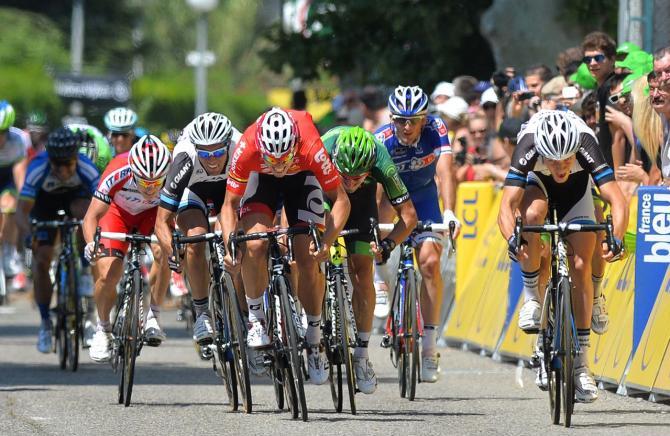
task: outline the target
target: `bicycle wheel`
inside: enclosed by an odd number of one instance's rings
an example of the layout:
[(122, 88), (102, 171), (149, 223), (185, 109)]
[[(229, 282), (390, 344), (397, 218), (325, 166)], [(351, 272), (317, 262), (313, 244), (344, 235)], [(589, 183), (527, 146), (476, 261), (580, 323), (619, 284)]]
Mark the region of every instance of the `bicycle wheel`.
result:
[(323, 303), (322, 312), (321, 328), (322, 332), (322, 339), (326, 352), (329, 363), (329, 375), (328, 379), (330, 387), (333, 404), (336, 412), (341, 412), (343, 400), (342, 397), (343, 388), (342, 383), (342, 370), (334, 332), (336, 329), (335, 320), (337, 317), (334, 312), (336, 305), (332, 298), (334, 294), (332, 283), (329, 275), (327, 279), (327, 288)]
[(67, 367), (67, 349), (68, 349), (66, 332), (67, 326), (67, 292), (66, 288), (63, 267), (63, 265), (60, 261), (57, 265), (56, 282), (57, 305), (56, 310), (56, 315), (57, 319), (54, 333), (56, 342), (56, 350), (58, 355), (59, 365), (60, 369), (65, 370)]
[(563, 395), (563, 418), (565, 427), (570, 427), (572, 414), (574, 405), (574, 361), (575, 339), (575, 329), (572, 309), (571, 294), (571, 284), (567, 278), (563, 278), (559, 285), (561, 300), (561, 310), (562, 314), (561, 329), (561, 352)]
[(142, 290), (142, 278), (139, 269), (135, 269), (132, 274), (132, 279), (131, 294), (129, 300), (129, 309), (127, 314), (126, 329), (127, 334), (124, 338), (123, 351), (123, 368), (122, 372), (124, 404), (127, 408), (130, 404), (134, 380), (135, 364), (140, 340), (139, 335), (139, 331), (140, 319), (139, 319)]
[[(0, 306), (9, 304), (8, 303), (7, 284), (5, 275), (4, 268), (0, 268)], [(4, 265), (3, 264), (2, 256), (0, 253), (0, 266)]]
[(226, 278), (224, 282), (225, 286), (224, 302), (227, 302), (230, 323), (232, 327), (230, 330), (233, 359), (231, 370), (234, 370), (235, 376), (240, 392), (245, 413), (252, 413), (252, 399), (246, 343), (246, 327), (235, 289), (231, 282)]
[(232, 410), (236, 411), (238, 407), (237, 388), (233, 373), (227, 363), (231, 360), (229, 354), (230, 350), (229, 347), (231, 342), (229, 336), (230, 328), (227, 317), (226, 309), (223, 302), (222, 288), (220, 282), (211, 288), (210, 309), (214, 323), (214, 328), (216, 335), (214, 343), (217, 355), (217, 359), (214, 362), (217, 374), (221, 379), (225, 388), (229, 404)]
[[(290, 290), (285, 278), (281, 277), (276, 279), (277, 290), (279, 291), (285, 340), (285, 350), (290, 370), (290, 377), (286, 377), (286, 383), (293, 386), (297, 401), (292, 402), (300, 408), (303, 422), (308, 420), (308, 414), (304, 389), (303, 372), (303, 367), (301, 355), (301, 349), (299, 350), (299, 342), (289, 297)], [(297, 410), (293, 410), (294, 418), (297, 418)]]
[(405, 336), (407, 329), (406, 324), (405, 301), (405, 282), (404, 275), (400, 274), (396, 284), (396, 288), (394, 292), (394, 303), (396, 306), (392, 309), (394, 313), (393, 326), (393, 333), (395, 337), (393, 340), (394, 345), (392, 349), (395, 353), (396, 365), (398, 373), (398, 378), (400, 397), (405, 399), (407, 392), (407, 384), (408, 360)]
[(68, 363), (70, 370), (74, 372), (78, 369), (79, 347), (82, 330), (82, 308), (78, 294), (76, 272), (73, 260), (69, 259), (66, 277), (67, 288), (66, 297), (67, 301), (66, 308), (66, 325), (65, 332), (67, 349)]
[(114, 373), (119, 372), (119, 378), (118, 391), (117, 400), (119, 404), (123, 404), (124, 400), (124, 375), (123, 364), (120, 371), (118, 371), (120, 363), (124, 363), (124, 351), (125, 337), (129, 335), (129, 317), (128, 315), (130, 303), (130, 293), (127, 286), (127, 276), (124, 275), (122, 282), (125, 285), (122, 287), (123, 292), (118, 294), (117, 301), (117, 311), (113, 327), (113, 338), (111, 356), (111, 362)]
[(406, 384), (407, 386), (407, 398), (412, 402), (415, 398), (417, 381), (418, 377), (418, 368), (420, 360), (418, 339), (419, 333), (417, 314), (418, 304), (416, 288), (416, 283), (413, 271), (407, 271), (406, 283), (405, 306), (405, 354), (407, 361), (407, 368), (405, 373), (407, 378)]
[(347, 295), (347, 291), (345, 286), (340, 279), (335, 282), (335, 291), (337, 298), (337, 309), (336, 313), (339, 318), (337, 324), (339, 328), (338, 336), (339, 342), (338, 347), (342, 357), (342, 362), (345, 369), (349, 396), (350, 409), (352, 414), (356, 414), (355, 394), (356, 390), (355, 377), (353, 366), (353, 354), (351, 346), (355, 339), (350, 337), (351, 327), (351, 323), (355, 321), (350, 319), (349, 301)]

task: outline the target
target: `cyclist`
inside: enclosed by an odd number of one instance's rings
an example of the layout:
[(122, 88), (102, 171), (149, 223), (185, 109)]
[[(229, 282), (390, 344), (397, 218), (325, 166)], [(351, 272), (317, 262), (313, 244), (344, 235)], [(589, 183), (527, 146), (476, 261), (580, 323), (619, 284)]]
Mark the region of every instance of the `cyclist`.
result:
[[(99, 320), (89, 353), (92, 360), (99, 362), (108, 361), (110, 357), (111, 331), (110, 314), (116, 299), (116, 286), (123, 272), (123, 262), (129, 243), (100, 238), (100, 252), (94, 253), (94, 235), (99, 225), (103, 231), (127, 233), (136, 232), (149, 236), (153, 231), (160, 193), (172, 158), (166, 146), (156, 136), (148, 135), (142, 137), (131, 149), (129, 153), (114, 157), (102, 177), (83, 221), (84, 236), (86, 241), (85, 254), (88, 259), (96, 258), (97, 277), (95, 294)], [(169, 280), (169, 270), (166, 257), (158, 245), (152, 245), (153, 262), (149, 278), (152, 294), (145, 326), (145, 338), (150, 345), (158, 345), (165, 340), (165, 335), (159, 325), (160, 306), (165, 296)]]
[[(419, 220), (439, 223), (452, 221), (456, 223), (456, 238), (460, 224), (453, 212), (455, 197), (455, 182), (452, 166), (452, 158), (447, 129), (441, 118), (427, 115), (428, 97), (419, 86), (398, 86), (389, 97), (388, 104), (391, 114), (392, 122), (383, 126), (374, 134), (385, 145), (397, 168), (401, 178), (408, 190)], [(442, 251), (441, 236), (434, 233), (425, 232), (417, 236), (418, 245), (417, 249), (419, 270), (422, 276), (421, 295), (421, 305), (424, 322), (424, 336), (422, 342), (422, 382), (437, 382), (440, 370), (438, 354), (436, 348), (443, 290), (443, 281), (440, 270), (440, 259)], [(443, 201), (444, 213), (440, 212), (439, 200)], [(388, 210), (388, 206), (381, 206), (380, 211)]]
[[(83, 137), (62, 126), (49, 135), (45, 151), (40, 153), (30, 162), (21, 191), (17, 210), (19, 215), (17, 222), (25, 235), (30, 233), (29, 223), (31, 218), (39, 220), (53, 220), (58, 219), (57, 211), (63, 209), (71, 218), (83, 218), (99, 179), (98, 171), (93, 163), (86, 157), (78, 153)], [(47, 353), (51, 351), (52, 333), (51, 334), (50, 305), (53, 289), (49, 271), (54, 253), (54, 244), (56, 237), (56, 229), (39, 231), (35, 235), (33, 247), (33, 273), (35, 300), (40, 312), (42, 322), (39, 331), (37, 347), (40, 352)]]
[(135, 129), (138, 119), (137, 114), (131, 109), (124, 107), (118, 107), (108, 111), (104, 117), (104, 122), (109, 132), (110, 141), (114, 149), (114, 154), (117, 155), (129, 151), (135, 141)]
[(30, 135), (30, 146), (27, 150), (27, 155), (30, 160), (33, 157), (38, 153), (44, 150), (49, 131), (48, 120), (46, 114), (41, 111), (31, 111), (26, 118), (26, 127), (25, 131)]
[[(523, 290), (525, 302), (519, 312), (519, 328), (533, 332), (540, 328), (541, 301), (543, 297), (538, 291), (538, 280), (540, 272), (540, 234), (524, 233), (521, 248), (517, 253), (513, 231), (517, 209), (526, 225), (542, 225), (547, 217), (549, 203), (555, 204), (559, 222), (595, 223), (593, 198), (591, 194), (592, 179), (599, 188), (602, 197), (611, 204), (616, 246), (607, 248), (603, 243), (602, 253), (604, 260), (613, 261), (623, 254), (622, 240), (628, 221), (628, 212), (623, 195), (614, 179), (614, 173), (606, 162), (592, 130), (574, 113), (567, 111), (543, 110), (536, 114), (522, 127), (505, 183), (498, 220), (502, 235), (509, 241), (509, 258), (520, 263), (523, 277)], [(596, 246), (596, 234), (580, 233), (567, 236), (567, 240), (574, 255), (570, 256), (570, 270), (573, 288), (573, 305), (578, 338), (581, 352), (575, 359), (575, 392), (579, 402), (591, 402), (597, 399), (598, 390), (588, 368), (587, 358), (593, 299), (593, 285), (591, 279), (591, 258)], [(546, 387), (546, 375), (538, 373), (537, 386)]]
[[(196, 235), (208, 232), (209, 227), (208, 218), (212, 214), (218, 214), (224, 199), (230, 151), (238, 141), (240, 134), (227, 117), (219, 113), (209, 112), (198, 116), (186, 126), (174, 149), (174, 159), (160, 196), (160, 203), (157, 214), (155, 232), (165, 253), (172, 253), (172, 235), (175, 217), (180, 230), (187, 235)], [(194, 339), (201, 345), (210, 344), (214, 338), (209, 311), (209, 286), (208, 265), (205, 253), (206, 243), (187, 244), (185, 260), (185, 269), (191, 289), (193, 305), (196, 317), (193, 332)], [(170, 268), (175, 269), (174, 260), (170, 255)]]
[[(340, 176), (344, 189), (347, 193), (351, 204), (351, 212), (345, 225), (345, 229), (355, 228), (360, 229), (361, 233), (345, 237), (349, 270), (353, 288), (353, 309), (358, 332), (357, 345), (354, 352), (354, 368), (358, 388), (365, 394), (373, 393), (376, 389), (377, 379), (368, 354), (368, 343), (371, 335), (375, 297), (375, 291), (373, 283), (373, 257), (376, 253), (381, 261), (386, 261), (394, 247), (405, 239), (416, 225), (416, 212), (406, 189), (386, 148), (374, 138), (372, 134), (359, 127), (348, 127), (342, 126), (330, 130), (321, 138)], [(376, 195), (377, 183), (381, 183), (388, 198), (400, 218), (395, 225), (393, 231), (376, 247), (372, 241), (372, 236), (368, 231), (370, 217), (378, 218)]]
[(81, 132), (84, 142), (79, 151), (90, 159), (96, 166), (99, 172), (102, 174), (112, 159), (114, 153), (107, 139), (100, 130), (93, 126), (86, 124), (70, 124), (66, 126), (75, 132)]
[[(221, 215), (223, 234), (226, 238), (238, 225), (238, 208), (242, 228), (246, 232), (264, 231), (273, 226), (275, 214), (282, 199), (288, 225), (293, 226), (311, 221), (325, 228), (319, 252), (311, 245), (308, 235), (297, 235), (293, 241), (298, 277), (297, 293), (308, 318), (306, 332), (308, 373), (312, 383), (323, 384), (327, 379), (328, 364), (321, 341), (320, 320), (325, 287), (324, 278), (319, 272), (318, 263), (327, 259), (330, 247), (343, 227), (349, 214), (349, 201), (309, 113), (303, 111), (285, 110), (274, 107), (263, 114), (244, 133), (236, 149), (231, 162), (226, 195)], [(241, 263), (242, 276), (245, 286), (249, 316), (248, 347), (255, 348), (268, 345), (270, 341), (266, 331), (263, 303), (263, 294), (268, 282), (266, 241), (254, 241), (246, 244)], [(329, 220), (324, 220), (323, 191), (333, 204)], [(227, 254), (226, 263), (228, 268), (233, 268), (232, 260)]]
[(4, 272), (7, 277), (14, 277), (22, 271), (21, 264), (16, 250), (17, 232), (15, 212), (17, 205), (17, 191), (20, 191), (25, 175), (27, 163), (26, 152), (29, 142), (28, 136), (21, 130), (13, 126), (16, 117), (14, 109), (11, 104), (3, 100), (0, 104), (0, 212), (2, 216), (2, 221), (0, 227), (0, 239), (2, 243), (2, 255)]

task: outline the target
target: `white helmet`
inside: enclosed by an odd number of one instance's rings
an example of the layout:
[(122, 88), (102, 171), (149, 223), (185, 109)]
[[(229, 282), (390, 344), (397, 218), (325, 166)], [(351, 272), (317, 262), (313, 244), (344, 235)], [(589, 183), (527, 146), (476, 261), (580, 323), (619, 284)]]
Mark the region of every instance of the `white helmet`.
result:
[(424, 91), (418, 86), (398, 86), (389, 97), (388, 102), (388, 107), (392, 115), (403, 117), (412, 117), (424, 115), (427, 113), (428, 97)]
[(276, 107), (274, 107), (257, 119), (257, 126), (256, 139), (259, 149), (263, 154), (270, 155), (276, 158), (280, 158), (291, 152), (294, 148), (297, 141), (298, 130), (295, 122), (288, 112)]
[(580, 146), (580, 131), (577, 126), (575, 120), (566, 111), (548, 110), (539, 113), (542, 117), (537, 126), (534, 136), (534, 142), (537, 150), (540, 155), (546, 158), (554, 160), (564, 160), (576, 153)]
[(196, 146), (203, 146), (217, 144), (228, 144), (232, 136), (232, 123), (227, 117), (219, 113), (212, 112), (208, 112), (198, 116), (190, 125), (188, 136), (191, 143)]
[(104, 117), (104, 122), (109, 131), (114, 132), (127, 132), (133, 129), (137, 123), (138, 117), (136, 113), (131, 109), (124, 107), (117, 107), (107, 112)]
[(166, 175), (171, 161), (171, 155), (167, 147), (156, 136), (150, 135), (145, 135), (136, 142), (131, 149), (128, 156), (128, 163), (134, 175), (140, 178), (148, 180), (154, 180), (162, 177)]

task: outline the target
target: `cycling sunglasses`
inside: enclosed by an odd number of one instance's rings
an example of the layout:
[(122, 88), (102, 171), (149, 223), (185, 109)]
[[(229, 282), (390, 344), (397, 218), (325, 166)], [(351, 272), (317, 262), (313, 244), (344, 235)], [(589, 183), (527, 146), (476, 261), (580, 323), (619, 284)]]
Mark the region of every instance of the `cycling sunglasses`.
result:
[(166, 177), (164, 176), (154, 180), (146, 179), (139, 177), (135, 176), (135, 180), (138, 186), (139, 187), (145, 189), (157, 188), (161, 188), (163, 185)]
[(224, 156), (227, 152), (228, 150), (228, 146), (223, 146), (222, 148), (216, 149), (212, 151), (209, 151), (197, 149), (198, 158), (199, 157), (204, 159), (215, 158), (220, 158)]
[(422, 116), (418, 116), (420, 117), (393, 117), (392, 119), (394, 124), (398, 126), (405, 126), (408, 122), (410, 126), (415, 126), (421, 122), (424, 117)]
[(364, 172), (364, 173), (357, 175), (349, 175), (342, 173), (341, 174), (341, 175), (343, 179), (352, 183), (356, 183), (368, 177), (369, 173), (370, 172)]
[(598, 54), (594, 56), (585, 56), (582, 58), (582, 62), (588, 65), (593, 61), (594, 61), (595, 59), (596, 63), (600, 63), (604, 61), (607, 57), (603, 54)]
[(277, 166), (290, 163), (293, 160), (294, 156), (294, 152), (291, 152), (286, 155), (280, 158), (277, 158), (273, 156), (265, 154), (263, 154), (263, 158), (266, 163), (271, 166)]

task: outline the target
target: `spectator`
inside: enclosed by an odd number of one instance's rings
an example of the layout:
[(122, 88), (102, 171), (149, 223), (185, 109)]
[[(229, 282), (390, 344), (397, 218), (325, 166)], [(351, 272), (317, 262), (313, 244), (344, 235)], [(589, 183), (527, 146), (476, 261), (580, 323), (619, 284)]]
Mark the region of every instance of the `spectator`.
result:
[(457, 182), (488, 180), (503, 181), (506, 176), (506, 167), (510, 164), (502, 145), (494, 146), (487, 140), (487, 120), (485, 116), (481, 114), (475, 114), (469, 118), (468, 124), (469, 134), (466, 146), (456, 153), (456, 161), (459, 166), (456, 172)]
[[(660, 74), (655, 73), (648, 75), (649, 87), (649, 91), (652, 105), (654, 109), (661, 117), (663, 124), (667, 126), (670, 119), (670, 82), (661, 78), (667, 76), (664, 70), (660, 70)], [(661, 143), (660, 156), (660, 167), (664, 184), (670, 185), (670, 156), (668, 156), (670, 136), (665, 128), (663, 132), (664, 137)]]
[(436, 108), (441, 117), (447, 125), (450, 142), (455, 153), (464, 145), (462, 143), (467, 141), (467, 127), (466, 123), (467, 119), (468, 104), (460, 97), (455, 96), (437, 106)]
[(367, 86), (362, 90), (361, 97), (361, 101), (363, 105), (363, 114), (364, 118), (362, 126), (364, 129), (370, 132), (374, 132), (380, 127), (391, 122), (390, 117), (390, 113), (387, 106), (387, 101), (386, 97), (388, 94), (378, 87), (372, 86)]
[(524, 78), (525, 87), (518, 91), (512, 93), (512, 98), (509, 104), (507, 113), (509, 117), (519, 118), (526, 122), (539, 109), (541, 90), (542, 86), (551, 79), (552, 74), (550, 69), (545, 65), (539, 64), (530, 67), (526, 70)]
[(659, 114), (654, 111), (649, 93), (649, 87), (647, 76), (643, 76), (634, 81), (631, 93), (633, 108), (633, 127), (636, 138), (636, 148), (639, 159), (633, 164), (627, 163), (624, 168), (618, 168), (619, 176), (625, 180), (635, 180), (639, 183), (646, 184), (656, 184), (661, 179), (659, 150), (663, 139), (663, 123)]
[(432, 103), (436, 106), (447, 101), (450, 98), (455, 96), (455, 87), (452, 83), (448, 82), (439, 82), (431, 95), (431, 99)]
[(556, 59), (556, 66), (560, 74), (567, 82), (572, 74), (576, 72), (582, 62), (582, 51), (580, 47), (572, 47), (560, 52)]
[(517, 143), (517, 136), (521, 128), (522, 123), (519, 119), (511, 118), (505, 118), (502, 122), (498, 131), (497, 139), (510, 161)]
[(561, 74), (548, 81), (541, 89), (541, 108), (553, 110), (557, 109), (560, 104), (563, 97), (562, 90), (568, 85), (565, 79)]
[(497, 128), (500, 124), (503, 114), (495, 88), (491, 87), (484, 91), (481, 96), (480, 101), (481, 108), (487, 120), (488, 128), (487, 137), (492, 138), (497, 132)]
[(605, 118), (605, 111), (604, 109), (607, 105), (611, 86), (606, 82), (614, 73), (614, 66), (616, 51), (616, 45), (613, 39), (603, 32), (596, 31), (586, 35), (582, 43), (582, 49), (584, 53), (583, 61), (588, 67), (591, 74), (595, 79), (598, 87), (596, 91), (597, 103), (596, 111), (598, 116), (596, 132), (600, 146), (609, 165), (613, 167), (612, 152), (612, 137)]
[(455, 96), (458, 96), (462, 98), (470, 105), (477, 99), (478, 99), (479, 95), (475, 89), (479, 82), (475, 77), (469, 76), (459, 76), (454, 79), (453, 83), (455, 88)]

